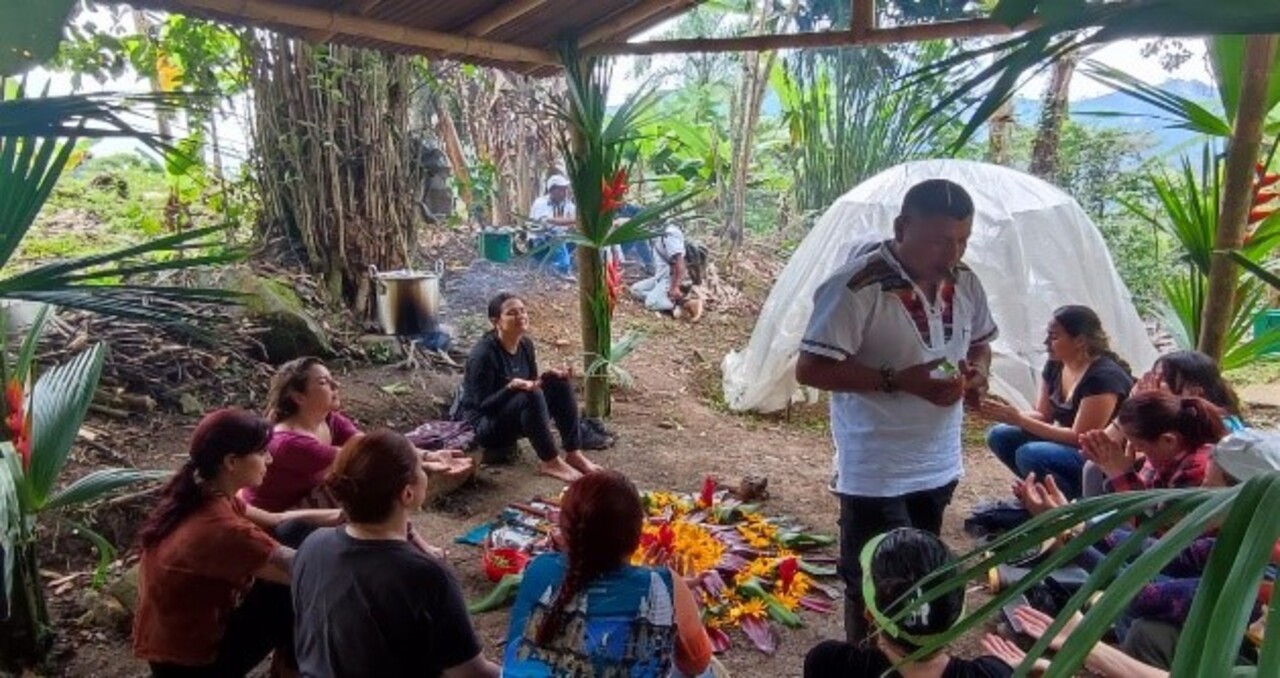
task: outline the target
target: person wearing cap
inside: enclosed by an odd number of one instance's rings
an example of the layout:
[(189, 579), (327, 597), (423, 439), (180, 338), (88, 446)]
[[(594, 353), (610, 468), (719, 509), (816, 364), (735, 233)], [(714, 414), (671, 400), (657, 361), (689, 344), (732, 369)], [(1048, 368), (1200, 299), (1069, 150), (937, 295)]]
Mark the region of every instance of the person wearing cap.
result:
[[(558, 173), (550, 176), (546, 183), (546, 193), (535, 200), (529, 211), (529, 219), (549, 229), (551, 237), (562, 235), (567, 231), (576, 227), (577, 221), (575, 204), (568, 196), (570, 181), (564, 176)], [(566, 243), (561, 242), (553, 244), (547, 257), (556, 273), (564, 277), (572, 278), (571, 247)]]
[(975, 206), (967, 191), (953, 182), (938, 179), (921, 182), (906, 192), (901, 213), (894, 221), (894, 239), (864, 244), (815, 291), (811, 320), (801, 342), (795, 370), (799, 384), (831, 392), (830, 404), (835, 474), (830, 488), (839, 499), (840, 574), (845, 584), (845, 632), (850, 643), (865, 637), (858, 555), (870, 537), (896, 527), (914, 527), (937, 534), (963, 469), (961, 430), (963, 415), (962, 399), (976, 405), (985, 395), (993, 342), (998, 333), (981, 281), (962, 261), (972, 228)]
[[(895, 603), (912, 600), (921, 594), (920, 581), (952, 560), (953, 554), (937, 535), (914, 528), (899, 528), (872, 538), (861, 551), (862, 580), (867, 612), (875, 629), (874, 644), (853, 643), (829, 640), (816, 645), (806, 654), (803, 670), (804, 678), (826, 678), (834, 676), (881, 676), (892, 670), (903, 676), (936, 676), (940, 678), (1001, 678), (1012, 675), (1013, 667), (997, 656), (989, 655), (970, 660), (951, 656), (945, 649), (909, 662), (903, 661), (922, 646), (950, 629), (964, 614), (965, 590), (956, 588), (920, 607), (901, 621), (894, 623)], [(990, 651), (989, 640), (983, 646)]]

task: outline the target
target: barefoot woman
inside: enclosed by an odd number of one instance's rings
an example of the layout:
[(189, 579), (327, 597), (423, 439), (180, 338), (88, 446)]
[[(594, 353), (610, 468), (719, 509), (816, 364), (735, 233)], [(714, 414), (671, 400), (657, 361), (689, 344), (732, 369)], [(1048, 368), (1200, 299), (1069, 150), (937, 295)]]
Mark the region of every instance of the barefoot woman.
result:
[[(578, 409), (567, 370), (550, 370), (539, 372), (532, 340), (525, 336), (528, 326), (528, 317), (523, 300), (514, 294), (500, 293), (490, 301), (487, 313), (494, 328), (484, 335), (470, 353), (467, 363), (461, 406), (465, 419), (475, 427), (477, 443), (486, 447), (499, 447), (511, 445), (521, 438), (528, 438), (540, 460), (539, 472), (568, 482), (600, 468), (581, 453)], [(551, 430), (551, 419), (559, 433), (565, 453), (561, 458)]]

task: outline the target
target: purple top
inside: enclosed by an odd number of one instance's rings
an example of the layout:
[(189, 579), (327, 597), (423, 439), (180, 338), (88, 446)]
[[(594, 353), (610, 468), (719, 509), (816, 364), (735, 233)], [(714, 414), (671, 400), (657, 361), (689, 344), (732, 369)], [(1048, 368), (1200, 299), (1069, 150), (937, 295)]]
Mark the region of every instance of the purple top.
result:
[(244, 489), (243, 498), (247, 503), (263, 510), (277, 512), (288, 510), (298, 505), (308, 494), (322, 483), (325, 474), (336, 457), (338, 448), (360, 432), (355, 424), (341, 412), (332, 412), (325, 418), (332, 437), (332, 445), (327, 445), (309, 434), (293, 431), (275, 431), (268, 445), (272, 460), (261, 487)]

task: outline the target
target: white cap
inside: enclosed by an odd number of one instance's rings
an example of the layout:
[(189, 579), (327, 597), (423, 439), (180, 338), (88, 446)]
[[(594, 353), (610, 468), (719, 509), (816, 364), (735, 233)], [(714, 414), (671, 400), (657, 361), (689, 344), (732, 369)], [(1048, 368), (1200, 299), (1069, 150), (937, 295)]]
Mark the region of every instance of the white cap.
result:
[(546, 188), (548, 191), (556, 187), (568, 187), (571, 185), (568, 179), (564, 176), (560, 174), (553, 174), (547, 179)]
[(1212, 452), (1212, 460), (1228, 475), (1242, 483), (1256, 476), (1280, 471), (1280, 434), (1252, 429), (1244, 429), (1228, 436), (1215, 445)]

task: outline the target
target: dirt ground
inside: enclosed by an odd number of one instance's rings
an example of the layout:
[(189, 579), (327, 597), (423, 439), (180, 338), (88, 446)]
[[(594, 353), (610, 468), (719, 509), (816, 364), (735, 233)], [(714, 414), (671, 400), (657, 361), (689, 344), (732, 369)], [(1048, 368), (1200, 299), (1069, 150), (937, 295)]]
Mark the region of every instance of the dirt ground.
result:
[[(766, 507), (770, 513), (794, 516), (819, 531), (836, 532), (837, 503), (826, 491), (831, 469), (831, 447), (827, 433), (825, 405), (798, 409), (789, 416), (739, 416), (726, 411), (719, 396), (719, 362), (727, 350), (745, 345), (774, 271), (749, 266), (725, 277), (746, 281), (734, 303), (713, 307), (698, 325), (682, 324), (647, 312), (631, 301), (622, 302), (616, 324), (618, 336), (631, 328), (646, 332), (646, 339), (624, 366), (635, 378), (634, 389), (617, 392), (611, 424), (621, 435), (616, 447), (593, 455), (600, 463), (627, 473), (643, 488), (695, 491), (706, 474), (734, 482), (745, 474), (767, 475), (772, 496)], [(447, 316), (463, 349), (484, 326), (483, 301), (503, 287), (527, 293), (532, 329), (543, 365), (570, 360), (579, 346), (576, 287), (482, 262), (473, 267), (453, 266), (446, 274)], [(53, 556), (44, 560), (50, 581), (81, 571), (72, 584), (61, 582), (52, 598), (60, 632), (50, 675), (145, 676), (146, 666), (130, 657), (127, 630), (82, 618), (90, 564), (86, 546), (55, 532)], [(532, 455), (527, 449), (515, 465), (482, 468), (476, 482), (424, 511), (415, 521), (432, 542), (448, 546), (450, 561), (471, 600), (489, 591), (482, 576), (479, 549), (453, 544), (454, 537), (497, 514), (506, 503), (560, 491), (560, 483), (534, 474)], [(342, 381), (344, 409), (366, 428), (384, 426), (404, 430), (435, 416), (446, 403), (460, 375), (426, 369), (408, 372), (386, 365), (335, 368)], [(114, 437), (113, 446), (77, 446), (75, 461), (85, 468), (123, 461), (142, 467), (177, 466), (196, 418), (166, 413), (128, 422), (129, 438)], [(842, 635), (839, 610), (828, 616), (805, 612), (806, 628), (781, 634), (777, 654), (768, 657), (754, 650), (740, 634), (722, 660), (735, 676), (799, 676), (805, 651), (820, 640)], [(978, 500), (1007, 494), (1008, 474), (981, 444), (981, 429), (974, 425), (966, 437), (966, 472), (947, 516), (943, 536), (956, 549), (972, 545), (961, 529), (962, 519)], [(146, 497), (117, 503), (102, 510), (97, 524), (117, 543), (128, 543), (147, 504)], [(500, 611), (473, 619), (489, 657), (500, 659), (508, 615)], [(92, 420), (89, 426), (120, 429), (121, 423)], [(962, 643), (961, 654), (973, 655), (973, 642)], [(258, 409), (260, 402), (227, 403)]]

